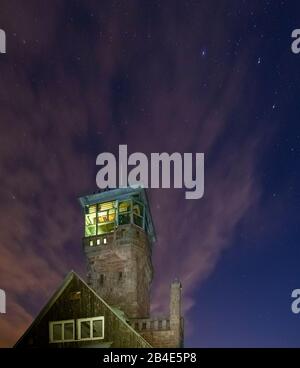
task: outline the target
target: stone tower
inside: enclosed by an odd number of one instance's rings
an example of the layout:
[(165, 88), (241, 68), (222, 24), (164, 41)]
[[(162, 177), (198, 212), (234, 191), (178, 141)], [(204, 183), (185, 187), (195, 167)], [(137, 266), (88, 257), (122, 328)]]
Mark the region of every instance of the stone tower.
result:
[(182, 287), (180, 281), (176, 280), (171, 284), (170, 299), (170, 328), (173, 332), (173, 336), (174, 342), (178, 344), (177, 347), (183, 347), (183, 323), (181, 311), (181, 291)]
[(84, 210), (85, 222), (85, 235), (83, 239), (83, 246), (87, 261), (87, 283), (109, 304), (122, 310), (130, 318), (149, 318), (150, 304), (150, 288), (153, 274), (151, 257), (153, 244), (155, 240), (155, 233), (146, 192), (141, 188), (122, 188), (106, 191), (86, 196), (80, 198), (80, 202)]
[(164, 316), (150, 316), (150, 288), (153, 276), (152, 261), (152, 247), (155, 241), (155, 232), (150, 210), (149, 204), (145, 190), (141, 188), (119, 188), (81, 197), (80, 202), (84, 210), (85, 224), (85, 235), (83, 239), (83, 246), (87, 261), (87, 282), (90, 287), (111, 306), (125, 313), (127, 321), (140, 335), (154, 347), (183, 347), (184, 326), (181, 311), (181, 283), (176, 280), (171, 284), (170, 293), (170, 303), (169, 314)]

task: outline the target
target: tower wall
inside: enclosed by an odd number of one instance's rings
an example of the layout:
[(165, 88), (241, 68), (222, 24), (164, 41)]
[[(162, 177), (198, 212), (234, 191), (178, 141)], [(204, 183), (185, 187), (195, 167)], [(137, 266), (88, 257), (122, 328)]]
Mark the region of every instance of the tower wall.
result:
[(183, 347), (183, 341), (184, 321), (181, 315), (181, 285), (179, 281), (175, 281), (171, 284), (170, 295), (170, 313), (168, 317), (160, 318), (153, 317), (148, 319), (132, 319), (130, 322), (133, 327), (154, 347), (167, 348), (174, 348)]
[(177, 341), (177, 347), (181, 347), (181, 346), (183, 342), (183, 321), (181, 317), (181, 291), (182, 287), (180, 282), (176, 280), (171, 284), (170, 299), (170, 327), (174, 334), (175, 341)]
[(84, 247), (87, 259), (87, 282), (101, 297), (111, 305), (122, 309), (129, 318), (145, 318), (149, 317), (150, 303), (150, 288), (152, 277), (151, 248), (147, 236), (143, 230), (133, 224), (121, 225), (112, 233), (83, 239)]

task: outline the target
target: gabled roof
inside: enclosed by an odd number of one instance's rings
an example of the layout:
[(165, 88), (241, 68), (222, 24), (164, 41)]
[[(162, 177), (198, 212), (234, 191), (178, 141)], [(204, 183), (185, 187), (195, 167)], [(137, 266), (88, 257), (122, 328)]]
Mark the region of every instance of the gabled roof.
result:
[(15, 346), (17, 346), (25, 336), (27, 336), (35, 325), (38, 324), (59, 298), (74, 278), (78, 279), (82, 283), (83, 283), (85, 287), (99, 299), (127, 328), (139, 338), (147, 347), (151, 348), (152, 346), (135, 330), (127, 323), (123, 312), (117, 309), (112, 307), (104, 300), (91, 288), (87, 284), (79, 275), (72, 270), (67, 275), (60, 286), (52, 296), (35, 319), (33, 321), (29, 327), (16, 343)]

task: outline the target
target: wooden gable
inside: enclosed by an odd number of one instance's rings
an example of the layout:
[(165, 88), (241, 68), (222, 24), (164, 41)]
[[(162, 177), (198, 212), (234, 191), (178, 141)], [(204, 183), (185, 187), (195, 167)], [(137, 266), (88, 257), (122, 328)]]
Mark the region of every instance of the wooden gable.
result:
[[(74, 272), (70, 272), (59, 289), (56, 292), (37, 317), (32, 324), (16, 344), (15, 347), (91, 347), (130, 347), (134, 348), (151, 347), (148, 342), (133, 329), (126, 321), (122, 314), (111, 307), (101, 298)], [(79, 320), (96, 317), (103, 317), (104, 333), (100, 339), (80, 340), (79, 325)], [(50, 326), (59, 321), (74, 321), (74, 337), (73, 341), (55, 342), (51, 342)]]

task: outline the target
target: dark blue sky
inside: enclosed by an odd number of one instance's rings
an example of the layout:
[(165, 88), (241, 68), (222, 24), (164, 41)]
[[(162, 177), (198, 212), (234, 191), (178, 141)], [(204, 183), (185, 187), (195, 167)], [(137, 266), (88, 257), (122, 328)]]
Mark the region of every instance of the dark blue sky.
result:
[[(215, 271), (197, 292), (197, 307), (193, 308), (192, 314), (193, 318), (199, 320), (199, 328), (188, 341), (192, 346), (215, 347), (299, 347), (300, 335), (300, 317), (291, 313), (291, 291), (299, 286), (299, 239), (300, 235), (299, 224), (300, 197), (299, 190), (300, 171), (299, 166), (300, 151), (299, 102), (299, 57), (291, 53), (287, 41), (291, 28), (297, 28), (296, 16), (299, 11), (299, 3), (290, 2), (264, 2), (270, 3), (268, 12), (258, 20), (254, 22), (264, 35), (264, 47), (250, 49), (260, 59), (255, 75), (262, 82), (257, 92), (257, 107), (256, 114), (259, 119), (264, 118), (262, 124), (269, 127), (272, 143), (260, 158), (259, 171), (259, 180), (261, 184), (260, 213), (248, 214), (237, 228), (230, 248), (224, 253)], [(270, 109), (273, 100), (274, 110)]]
[(11, 345), (25, 329), (70, 269), (74, 269), (85, 276), (85, 265), (81, 247), (83, 219), (76, 197), (96, 190), (96, 155), (105, 151), (117, 153), (119, 144), (128, 144), (129, 152), (205, 152), (205, 194), (203, 199), (186, 201), (181, 190), (153, 190), (149, 192), (158, 239), (154, 254), (153, 313), (167, 313), (170, 281), (178, 276), (183, 284), (186, 325), (186, 346), (300, 346), (300, 317), (291, 313), (291, 291), (300, 287), (299, 259), (299, 186), (300, 130), (299, 126), (300, 56), (291, 52), (291, 32), (300, 26), (298, 1), (73, 1), (12, 1), (0, 0), (0, 27), (7, 33), (7, 54), (0, 54), (0, 207), (4, 215), (0, 216), (0, 286), (8, 293), (8, 314), (0, 317), (0, 346)]

